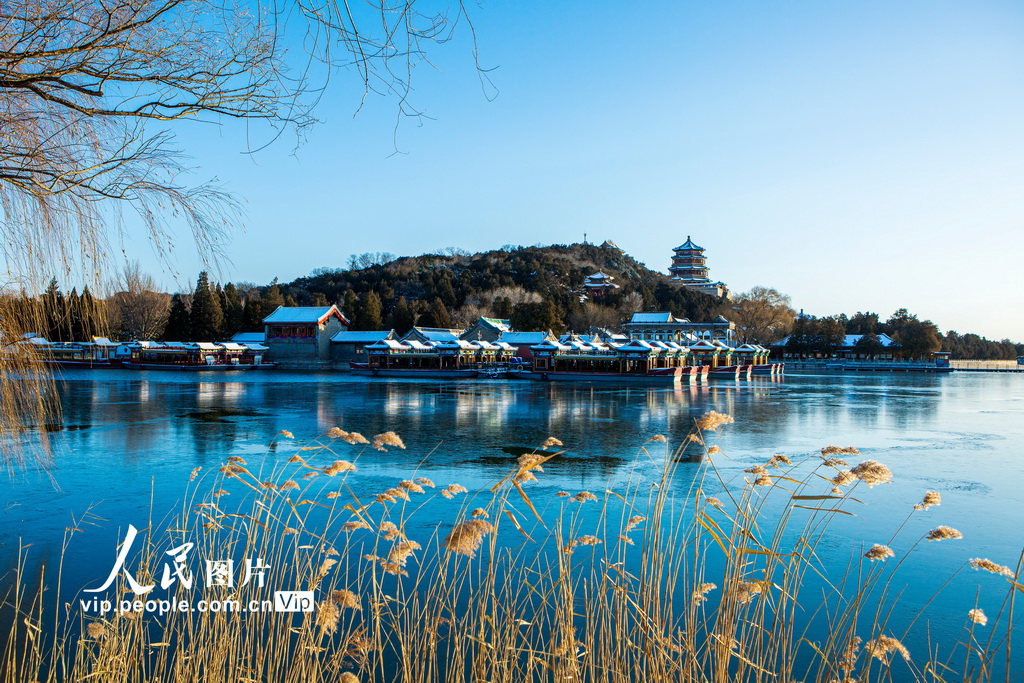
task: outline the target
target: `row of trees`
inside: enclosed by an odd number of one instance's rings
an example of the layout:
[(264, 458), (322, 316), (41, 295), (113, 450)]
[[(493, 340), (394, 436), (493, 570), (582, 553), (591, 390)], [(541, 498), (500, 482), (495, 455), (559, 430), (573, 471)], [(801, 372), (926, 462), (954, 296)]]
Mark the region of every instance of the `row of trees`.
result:
[[(94, 298), (88, 288), (63, 295), (55, 279), (33, 305), (40, 307), (41, 333), (50, 340), (83, 340), (95, 334), (107, 334), (117, 339), (224, 340), (241, 331), (262, 331), (262, 320), (280, 305), (338, 305), (356, 330), (393, 329), (404, 335), (414, 326), (461, 329), (472, 325), (481, 315), (510, 320), (512, 328), (524, 330), (583, 331), (595, 327), (617, 329), (635, 312), (648, 307), (643, 293), (622, 288), (597, 301), (583, 300), (571, 285), (554, 285), (542, 294), (517, 284), (493, 286), (504, 279), (475, 278), (482, 290), (475, 289), (452, 309), (441, 295), (453, 300), (456, 280), (443, 274), (423, 275), (408, 263), (440, 258), (449, 266), (455, 262), (487, 273), (496, 266), (480, 267), (478, 256), (451, 253), (441, 257), (429, 256), (372, 265), (367, 269), (389, 285), (360, 292), (356, 287), (368, 280), (368, 271), (322, 271), (284, 286), (275, 281), (267, 286), (211, 282), (208, 272), (200, 273), (193, 292), (170, 295), (159, 291), (155, 281), (133, 264), (123, 269), (112, 286), (113, 293), (104, 300)], [(737, 341), (770, 345), (787, 337), (787, 350), (802, 355), (832, 355), (845, 345), (845, 335), (860, 335), (853, 351), (868, 356), (894, 352), (906, 358), (924, 358), (939, 349), (952, 352), (954, 358), (1009, 359), (1024, 354), (1024, 345), (950, 331), (943, 337), (935, 324), (901, 308), (884, 320), (873, 311), (818, 317), (795, 313), (788, 296), (772, 288), (756, 287), (717, 307), (737, 325)], [(647, 291), (658, 308), (701, 320), (686, 307), (695, 293), (660, 281)], [(357, 284), (332, 300), (321, 290), (324, 278)], [(568, 280), (603, 265), (590, 264), (561, 274)], [(412, 289), (440, 294), (431, 298), (406, 297), (397, 292)], [(898, 349), (885, 346), (879, 338), (884, 333), (896, 342)], [(369, 253), (359, 263), (383, 256)], [(398, 269), (407, 279), (399, 280), (391, 270)], [(564, 248), (550, 247), (564, 259)], [(535, 256), (545, 250), (532, 246)], [(591, 245), (572, 245), (593, 250)]]
[[(862, 335), (853, 348), (855, 353), (871, 356), (887, 353), (893, 353), (907, 359), (922, 359), (942, 349), (942, 336), (937, 326), (931, 320), (922, 320), (902, 307), (892, 314), (884, 323), (876, 313), (857, 313), (849, 318), (844, 314), (822, 317), (802, 315), (795, 320), (792, 332), (786, 343), (787, 351), (805, 356), (814, 355), (831, 356), (844, 346), (846, 335)], [(898, 345), (896, 349), (885, 346), (879, 338), (881, 334), (887, 335)]]

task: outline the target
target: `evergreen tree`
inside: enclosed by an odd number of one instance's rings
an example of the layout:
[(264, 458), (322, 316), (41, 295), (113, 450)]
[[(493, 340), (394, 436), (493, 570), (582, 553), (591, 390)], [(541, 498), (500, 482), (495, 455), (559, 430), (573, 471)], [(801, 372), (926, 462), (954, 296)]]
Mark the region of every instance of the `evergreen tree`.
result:
[(451, 316), (446, 306), (440, 298), (435, 298), (431, 304), (425, 316), (426, 320), (421, 318), (422, 325), (439, 328), (453, 328)]
[(348, 289), (345, 293), (343, 301), (341, 305), (342, 313), (345, 317), (351, 321), (353, 321), (358, 307), (358, 298), (353, 289)]
[(85, 341), (90, 341), (93, 336), (102, 334), (106, 332), (105, 314), (105, 308), (93, 298), (88, 286), (86, 284), (81, 295), (79, 304), (80, 308), (80, 318), (82, 322), (81, 339)]
[[(416, 324), (416, 313), (404, 297), (400, 297), (393, 310), (389, 318), (389, 325), (399, 335), (407, 334)], [(381, 329), (379, 327), (371, 329)]]
[(195, 341), (214, 341), (220, 338), (223, 327), (224, 318), (219, 299), (208, 281), (208, 272), (204, 271), (199, 275), (193, 297), (190, 315), (190, 322), (191, 334)]
[(259, 324), (261, 330), (262, 328), (262, 320), (268, 316), (279, 307), (285, 305), (285, 301), (280, 288), (277, 282), (277, 278), (274, 278), (269, 288), (261, 295), (260, 308), (261, 314), (259, 317)]
[(322, 292), (318, 292), (313, 295), (311, 302), (311, 306), (324, 307), (329, 305), (327, 298)]
[(42, 320), (43, 328), (37, 332), (51, 341), (60, 341), (64, 339), (63, 329), (66, 310), (66, 302), (57, 282), (56, 278), (52, 278), (42, 296)]
[(243, 316), (242, 331), (249, 332), (260, 332), (264, 331), (263, 321), (263, 301), (256, 291), (252, 290), (248, 294), (243, 306)]
[(90, 341), (86, 336), (82, 315), (82, 309), (80, 297), (77, 292), (77, 288), (74, 287), (66, 299), (68, 341)]
[(549, 298), (540, 302), (519, 304), (514, 307), (510, 320), (510, 325), (514, 330), (525, 331), (560, 331), (562, 326), (553, 302)]
[(382, 317), (380, 297), (374, 291), (370, 291), (365, 296), (355, 316), (352, 329), (357, 330), (380, 330), (383, 324)]
[(191, 332), (190, 313), (184, 296), (180, 294), (174, 294), (172, 298), (166, 326), (162, 336), (163, 340), (178, 341), (187, 341), (192, 337)]
[(236, 287), (231, 283), (227, 283), (223, 289), (223, 293), (222, 304), (224, 316), (224, 337), (228, 339), (235, 334), (242, 331), (245, 324), (245, 311)]
[(507, 297), (502, 296), (495, 299), (491, 307), (491, 311), (494, 316), (500, 319), (508, 319), (512, 316), (513, 306), (512, 301)]

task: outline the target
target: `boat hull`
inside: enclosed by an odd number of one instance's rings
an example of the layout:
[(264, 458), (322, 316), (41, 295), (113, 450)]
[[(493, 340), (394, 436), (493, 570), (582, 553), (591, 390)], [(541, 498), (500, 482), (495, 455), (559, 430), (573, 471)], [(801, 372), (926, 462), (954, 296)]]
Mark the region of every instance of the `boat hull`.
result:
[(665, 372), (654, 374), (602, 373), (578, 372), (536, 371), (532, 373), (531, 378), (538, 381), (605, 382), (651, 384), (677, 384), (689, 379), (689, 375), (684, 376), (681, 368), (674, 368), (677, 372), (671, 373)]
[(37, 363), (50, 367), (66, 368), (105, 369), (120, 367), (121, 365), (120, 361), (104, 361), (82, 360), (38, 360)]
[(124, 361), (121, 366), (128, 369), (139, 370), (150, 370), (196, 372), (239, 371), (266, 369), (271, 369), (275, 366), (271, 363), (255, 364), (240, 364), (236, 365), (226, 364), (198, 364), (192, 365), (178, 364), (141, 363), (129, 361)]
[(747, 365), (734, 365), (712, 368), (710, 369), (707, 376), (710, 379), (738, 379), (748, 377), (751, 373), (753, 366)]
[(768, 375), (779, 374), (783, 373), (784, 363), (770, 363), (768, 364), (762, 364), (754, 365), (752, 369), (752, 374), (763, 375)]
[(446, 370), (436, 369), (378, 368), (351, 367), (352, 374), (385, 378), (437, 379), (469, 379), (478, 377), (480, 371), (473, 369), (466, 369)]

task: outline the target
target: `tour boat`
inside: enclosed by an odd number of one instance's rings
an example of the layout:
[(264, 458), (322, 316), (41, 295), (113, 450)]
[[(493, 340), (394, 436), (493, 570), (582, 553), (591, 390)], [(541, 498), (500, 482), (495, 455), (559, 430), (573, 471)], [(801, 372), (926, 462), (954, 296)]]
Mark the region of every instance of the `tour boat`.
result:
[(204, 371), (235, 371), (265, 369), (272, 369), (275, 364), (262, 362), (262, 353), (245, 345), (232, 343), (215, 344), (204, 342), (181, 343), (177, 342), (135, 342), (130, 345), (130, 358), (123, 361), (122, 366), (128, 369), (141, 370)]
[(92, 342), (52, 342), (40, 337), (33, 337), (24, 342), (33, 352), (32, 360), (43, 365), (65, 368), (84, 368), (93, 369), (117, 367), (120, 363), (120, 359), (116, 357), (116, 351), (119, 345), (106, 338), (95, 337)]

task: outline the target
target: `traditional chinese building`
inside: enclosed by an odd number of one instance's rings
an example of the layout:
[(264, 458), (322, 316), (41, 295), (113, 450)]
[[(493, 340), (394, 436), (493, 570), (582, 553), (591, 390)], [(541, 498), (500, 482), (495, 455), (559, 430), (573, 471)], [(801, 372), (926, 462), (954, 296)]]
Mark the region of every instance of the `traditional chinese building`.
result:
[(712, 281), (709, 276), (709, 269), (706, 262), (705, 249), (695, 244), (688, 235), (687, 241), (674, 249), (674, 253), (669, 271), (674, 282), (707, 294), (718, 297), (729, 297), (729, 292), (725, 283)]
[(331, 339), (331, 360), (342, 363), (353, 361), (367, 363), (366, 346), (379, 343), (385, 340), (391, 340), (397, 338), (394, 330), (370, 331), (353, 331), (343, 330), (336, 333)]
[(274, 362), (318, 362), (331, 360), (330, 340), (338, 331), (347, 330), (350, 323), (335, 305), (322, 307), (290, 307), (280, 306), (263, 320), (267, 344)]
[(633, 339), (641, 339), (651, 341), (672, 341), (685, 344), (703, 339), (720, 341), (732, 345), (735, 335), (735, 324), (720, 315), (710, 322), (702, 323), (695, 323), (685, 318), (677, 318), (669, 312), (635, 312), (630, 321), (624, 325), (626, 333)]
[(509, 320), (484, 317), (480, 317), (477, 322), (464, 332), (460, 337), (462, 340), (473, 341), (482, 340), (492, 342), (497, 340), (503, 334), (511, 331)]
[(601, 272), (586, 276), (583, 286), (586, 295), (593, 299), (603, 299), (607, 293), (620, 287), (613, 282), (614, 277)]

